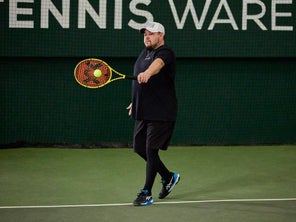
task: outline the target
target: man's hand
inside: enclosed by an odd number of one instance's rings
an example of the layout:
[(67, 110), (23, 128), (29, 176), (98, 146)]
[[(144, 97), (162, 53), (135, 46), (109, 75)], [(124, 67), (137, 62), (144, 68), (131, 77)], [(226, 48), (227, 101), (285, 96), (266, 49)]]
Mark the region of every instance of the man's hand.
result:
[(147, 71), (140, 73), (137, 77), (138, 83), (141, 83), (139, 84), (143, 83), (147, 83), (151, 76)]

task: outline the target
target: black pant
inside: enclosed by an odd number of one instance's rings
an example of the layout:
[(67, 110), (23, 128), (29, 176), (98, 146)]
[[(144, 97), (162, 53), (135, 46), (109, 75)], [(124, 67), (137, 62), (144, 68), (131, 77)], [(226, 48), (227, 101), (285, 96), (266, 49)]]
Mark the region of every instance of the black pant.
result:
[(166, 181), (170, 181), (172, 174), (166, 167), (159, 157), (159, 149), (166, 150), (170, 141), (174, 127), (175, 123), (174, 122), (160, 121), (136, 121), (134, 131), (134, 151), (143, 158), (146, 162), (146, 181), (143, 189), (147, 190), (151, 192), (157, 173)]

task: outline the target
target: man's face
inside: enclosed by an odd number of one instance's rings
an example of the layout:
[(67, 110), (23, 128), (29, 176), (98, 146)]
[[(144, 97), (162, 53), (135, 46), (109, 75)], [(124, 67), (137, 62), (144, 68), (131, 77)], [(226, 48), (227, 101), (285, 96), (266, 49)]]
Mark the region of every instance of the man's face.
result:
[(163, 38), (164, 34), (159, 32), (153, 33), (147, 30), (145, 30), (144, 35), (144, 43), (146, 47), (146, 48), (151, 49), (155, 49), (162, 45), (164, 40)]

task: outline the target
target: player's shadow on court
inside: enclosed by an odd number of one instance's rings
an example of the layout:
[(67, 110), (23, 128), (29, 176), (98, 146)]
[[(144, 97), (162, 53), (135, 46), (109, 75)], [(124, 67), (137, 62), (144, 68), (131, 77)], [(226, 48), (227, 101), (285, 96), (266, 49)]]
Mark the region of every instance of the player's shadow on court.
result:
[[(247, 175), (249, 176), (232, 177), (225, 180), (220, 180), (215, 183), (198, 185), (192, 187), (190, 190), (182, 190), (182, 183), (190, 182), (189, 180), (181, 181), (176, 186), (170, 195), (166, 199), (176, 200), (180, 199), (185, 200), (199, 200), (203, 199), (202, 197), (209, 199), (212, 197), (219, 196), (219, 197), (223, 196), (226, 198), (233, 197), (234, 194), (237, 193), (237, 195), (243, 195), (246, 187), (251, 187), (265, 184), (268, 176), (258, 178), (258, 177)], [(255, 191), (258, 193), (258, 190)]]

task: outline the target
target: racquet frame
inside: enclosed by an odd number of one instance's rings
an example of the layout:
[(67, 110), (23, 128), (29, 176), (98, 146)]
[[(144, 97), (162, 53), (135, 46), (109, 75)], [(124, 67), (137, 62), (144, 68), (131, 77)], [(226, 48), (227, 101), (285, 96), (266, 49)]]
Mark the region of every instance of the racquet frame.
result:
[[(74, 76), (76, 81), (81, 85), (85, 87), (94, 89), (102, 87), (112, 82), (119, 80), (126, 79), (133, 80), (137, 80), (136, 76), (131, 76), (123, 74), (115, 70), (104, 61), (100, 59), (94, 58), (89, 58), (81, 61), (77, 64), (74, 70)], [(94, 72), (98, 69), (103, 73), (100, 77), (95, 77)], [(113, 72), (117, 75), (116, 77), (112, 76)]]

